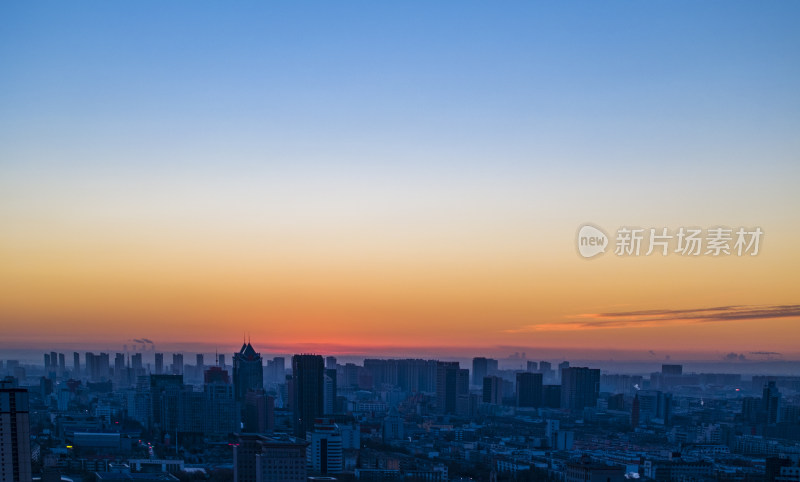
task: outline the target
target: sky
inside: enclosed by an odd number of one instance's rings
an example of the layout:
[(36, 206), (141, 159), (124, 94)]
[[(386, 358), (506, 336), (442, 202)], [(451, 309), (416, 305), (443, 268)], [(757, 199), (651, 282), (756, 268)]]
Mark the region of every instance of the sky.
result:
[[(327, 353), (545, 353), (696, 353), (713, 358), (729, 353), (773, 352), (800, 359), (798, 223), (800, 164), (800, 5), (796, 2), (241, 2), (7, 2), (0, 10), (0, 350), (29, 346), (117, 347), (143, 336), (163, 347), (235, 347), (247, 335), (257, 347)], [(759, 227), (764, 233), (757, 256), (616, 256), (612, 249), (590, 260), (578, 255), (575, 233), (587, 222), (613, 236), (618, 228)]]

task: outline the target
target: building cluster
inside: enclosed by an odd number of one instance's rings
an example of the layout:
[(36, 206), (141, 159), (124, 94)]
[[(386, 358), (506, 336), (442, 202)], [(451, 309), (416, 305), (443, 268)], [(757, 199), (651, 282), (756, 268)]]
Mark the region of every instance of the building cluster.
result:
[(515, 361), (513, 369), (494, 359), (476, 356), (466, 368), (458, 361), (411, 359), (366, 359), (361, 363), (339, 363), (335, 357), (303, 354), (266, 360), (248, 342), (229, 361), (217, 354), (208, 366), (202, 353), (186, 361), (181, 353), (172, 354), (169, 366), (160, 352), (73, 354), (68, 365), (64, 353), (45, 353), (43, 366), (4, 360), (0, 369), (0, 482), (54, 481), (90, 477), (96, 480), (230, 480), (238, 482), (329, 480), (403, 481), (518, 480), (591, 481), (666, 480), (800, 481), (800, 377), (684, 372), (682, 365), (667, 364), (650, 374), (609, 373), (596, 368), (544, 361)]

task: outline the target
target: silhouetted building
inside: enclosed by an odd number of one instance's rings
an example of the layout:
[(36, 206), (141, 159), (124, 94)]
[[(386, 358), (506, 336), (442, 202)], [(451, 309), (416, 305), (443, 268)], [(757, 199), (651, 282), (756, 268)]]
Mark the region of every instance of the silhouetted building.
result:
[(179, 353), (174, 353), (172, 357), (172, 365), (171, 370), (173, 375), (182, 375), (184, 368), (184, 361), (183, 354)]
[(662, 364), (661, 372), (663, 374), (661, 375), (678, 376), (682, 375), (683, 366), (679, 364)]
[(289, 437), (276, 438), (255, 434), (239, 434), (237, 443), (233, 444), (234, 458), (234, 482), (306, 482), (307, 474), (307, 467), (306, 448), (308, 444), (305, 440), (299, 440)]
[(521, 372), (516, 374), (516, 405), (519, 407), (533, 407), (537, 408), (541, 406), (542, 400), (543, 375), (540, 373)]
[(293, 355), (292, 360), (292, 404), (295, 435), (300, 438), (305, 438), (307, 432), (313, 430), (315, 420), (323, 415), (324, 409), (324, 362), (322, 357), (318, 355)]
[(274, 428), (274, 398), (268, 395), (262, 390), (251, 390), (246, 394), (244, 403), (243, 414), (243, 432), (262, 433), (272, 432)]
[(767, 385), (764, 387), (762, 395), (762, 410), (766, 415), (766, 423), (776, 423), (780, 421), (780, 408), (781, 394), (778, 389), (775, 381), (768, 381)]
[(32, 478), (28, 391), (22, 388), (14, 387), (14, 381), (10, 377), (0, 382), (0, 482), (31, 482)]
[(159, 375), (164, 374), (164, 357), (163, 353), (155, 353), (155, 374)]
[(483, 379), (482, 401), (484, 403), (500, 405), (502, 402), (502, 391), (503, 379), (496, 376), (488, 376)]
[(235, 390), (236, 402), (242, 402), (249, 390), (258, 390), (263, 389), (263, 368), (261, 355), (257, 353), (250, 343), (242, 344), (241, 351), (233, 355), (233, 381)]
[(595, 407), (599, 394), (599, 390), (600, 370), (583, 367), (570, 367), (563, 370), (563, 376), (561, 388), (561, 408), (573, 410), (581, 410), (586, 407)]
[(438, 362), (437, 366), (436, 389), (437, 411), (442, 414), (456, 414), (459, 396), (469, 395), (469, 371), (466, 369), (461, 369), (458, 362)]

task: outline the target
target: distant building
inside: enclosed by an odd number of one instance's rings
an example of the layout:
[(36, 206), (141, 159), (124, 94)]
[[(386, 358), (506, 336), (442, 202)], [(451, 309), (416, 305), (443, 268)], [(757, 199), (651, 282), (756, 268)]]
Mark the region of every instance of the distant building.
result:
[(262, 390), (249, 390), (245, 397), (243, 412), (243, 428), (244, 432), (257, 433), (266, 433), (271, 432), (274, 428), (274, 398), (268, 395)]
[(478, 386), (482, 385), (484, 377), (491, 375), (497, 372), (497, 360), (483, 357), (477, 357), (472, 359), (472, 384)]
[(237, 402), (242, 402), (249, 390), (258, 390), (263, 389), (263, 368), (261, 355), (257, 353), (250, 343), (242, 344), (241, 350), (233, 355), (233, 380), (235, 392), (235, 398)]
[(155, 353), (155, 374), (160, 375), (164, 373), (164, 357), (163, 353)]
[(678, 376), (682, 375), (683, 366), (679, 364), (662, 364), (661, 372), (663, 374), (661, 375)]
[(532, 407), (537, 408), (542, 405), (543, 381), (543, 375), (540, 373), (521, 372), (516, 374), (516, 405), (519, 407)]
[(234, 482), (306, 482), (307, 474), (306, 441), (288, 437), (271, 437), (255, 434), (239, 434), (237, 442), (233, 445), (234, 455)]
[(564, 369), (562, 374), (561, 397), (561, 408), (572, 410), (581, 410), (586, 407), (595, 407), (599, 396), (600, 370), (583, 367), (570, 367)]
[(295, 437), (305, 438), (306, 434), (313, 430), (315, 420), (323, 416), (324, 408), (324, 362), (322, 357), (318, 355), (293, 355), (292, 360), (292, 401), (294, 428)]
[(31, 482), (32, 479), (28, 391), (22, 388), (14, 387), (14, 381), (9, 377), (0, 382), (0, 482)]
[(484, 403), (500, 405), (502, 403), (503, 379), (496, 376), (488, 376), (483, 378), (483, 393), (482, 402)]
[(312, 473), (321, 475), (342, 473), (343, 467), (343, 456), (342, 437), (338, 427), (331, 419), (321, 418), (315, 420), (313, 431), (307, 433), (306, 439), (309, 444), (306, 450), (307, 466)]
[(184, 368), (184, 361), (183, 354), (179, 353), (174, 353), (172, 357), (172, 365), (171, 370), (173, 375), (182, 375)]
[(776, 385), (776, 381), (768, 381), (767, 385), (764, 386), (762, 397), (762, 412), (766, 414), (766, 423), (776, 423), (780, 421), (780, 416), (781, 394)]
[(455, 414), (457, 411), (457, 404), (459, 395), (469, 395), (469, 371), (465, 369), (461, 369), (458, 362), (437, 362), (436, 390), (437, 410), (439, 414)]

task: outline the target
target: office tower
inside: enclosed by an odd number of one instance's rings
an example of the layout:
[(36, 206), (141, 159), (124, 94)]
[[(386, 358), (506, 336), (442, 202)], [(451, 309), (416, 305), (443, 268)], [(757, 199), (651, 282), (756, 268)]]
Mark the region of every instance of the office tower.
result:
[(599, 388), (600, 370), (583, 367), (564, 368), (561, 389), (561, 408), (573, 410), (581, 410), (586, 407), (595, 407), (599, 394)]
[(234, 354), (233, 359), (233, 379), (236, 401), (241, 403), (249, 390), (258, 390), (263, 389), (263, 368), (261, 355), (257, 353), (250, 343), (242, 344), (240, 352)]
[(124, 354), (120, 353), (116, 353), (114, 360), (114, 376), (118, 381), (123, 379), (123, 373), (125, 369), (125, 358)]
[(84, 364), (85, 368), (85, 377), (91, 380), (94, 380), (94, 378), (97, 374), (97, 367), (96, 358), (94, 354), (90, 352), (85, 352), (85, 360)]
[(307, 462), (308, 469), (313, 473), (322, 475), (342, 473), (343, 468), (343, 461), (342, 438), (341, 433), (337, 425), (331, 419), (323, 418), (315, 419), (313, 430), (307, 433), (307, 441), (309, 445), (306, 450)]
[(483, 403), (500, 405), (502, 402), (502, 385), (503, 381), (502, 378), (495, 376), (488, 376), (483, 378), (483, 395), (482, 399)]
[(292, 398), (294, 429), (295, 435), (300, 438), (305, 438), (307, 432), (313, 430), (315, 420), (323, 415), (324, 409), (324, 365), (323, 358), (318, 355), (293, 355), (292, 360)]
[(552, 367), (552, 363), (545, 361), (539, 361), (539, 372), (542, 373), (544, 380), (553, 380), (554, 378)]
[(499, 369), (499, 364), (497, 359), (487, 358), (487, 375), (494, 375), (498, 373)]
[(306, 448), (308, 444), (304, 439), (300, 440), (288, 437), (277, 438), (254, 434), (239, 434), (237, 442), (233, 446), (234, 482), (307, 482), (307, 467)]
[(662, 364), (661, 371), (662, 375), (669, 375), (678, 376), (682, 375), (683, 366), (679, 364)]
[(80, 356), (78, 352), (74, 352), (73, 355), (73, 372), (72, 376), (75, 378), (79, 377), (80, 375), (81, 370), (80, 365)]
[(324, 402), (323, 413), (326, 415), (331, 415), (336, 412), (337, 390), (337, 372), (335, 368), (326, 368), (324, 378)]
[(219, 383), (230, 384), (230, 380), (228, 372), (221, 367), (215, 366), (204, 371), (204, 383)]
[(0, 482), (31, 482), (32, 478), (28, 394), (27, 389), (15, 387), (15, 383), (12, 378), (8, 377), (0, 382)]
[(59, 375), (63, 375), (66, 371), (65, 355), (63, 353), (59, 353), (58, 356), (58, 371)]
[(170, 432), (174, 431), (177, 424), (179, 409), (178, 397), (183, 388), (183, 375), (163, 375), (150, 375), (149, 380), (149, 391), (147, 399), (148, 405), (147, 410), (148, 428), (152, 430), (158, 430)]
[(487, 367), (487, 359), (484, 357), (475, 357), (472, 361), (472, 384), (478, 386), (482, 384), (484, 379), (488, 374)]
[(155, 374), (159, 375), (164, 374), (163, 365), (164, 360), (164, 356), (163, 353), (155, 353)]
[(668, 423), (671, 412), (672, 395), (656, 390), (641, 390), (636, 393), (636, 400), (638, 400), (638, 415), (637, 420), (639, 423), (644, 422), (649, 422), (655, 419), (661, 420), (664, 423)]
[(533, 373), (538, 372), (539, 368), (538, 367), (538, 363), (534, 361), (527, 361), (527, 371)]
[(558, 374), (559, 380), (561, 380), (563, 376), (563, 370), (570, 367), (570, 362), (568, 361), (564, 361), (558, 364)]
[(542, 403), (543, 383), (543, 375), (540, 373), (534, 373), (524, 372), (516, 374), (516, 403), (518, 407), (532, 407), (536, 408), (540, 407)]
[(220, 367), (225, 368), (225, 355), (223, 354), (218, 354), (216, 364)]
[(457, 402), (459, 395), (469, 395), (469, 371), (466, 369), (461, 369), (458, 362), (437, 362), (436, 389), (437, 411), (441, 414), (456, 414)]
[(44, 372), (45, 374), (49, 373), (51, 365), (51, 356), (49, 353), (45, 353), (44, 356)]
[(179, 353), (174, 353), (172, 356), (172, 365), (171, 370), (173, 375), (183, 375), (184, 363), (183, 354)]
[(337, 360), (336, 358), (332, 356), (328, 356), (325, 360), (325, 368), (327, 369), (331, 369), (336, 370)]
[(48, 372), (56, 372), (58, 364), (58, 354), (55, 352), (51, 352), (50, 355), (50, 364), (47, 368), (46, 366)]
[(742, 409), (741, 413), (744, 421), (750, 423), (757, 423), (759, 419), (759, 413), (761, 413), (762, 403), (762, 399), (755, 397), (744, 397), (742, 400)]
[(274, 427), (274, 398), (268, 395), (262, 390), (249, 390), (245, 396), (243, 412), (243, 431), (250, 433), (265, 433), (273, 431)]
[(144, 374), (142, 355), (141, 353), (136, 353), (131, 356), (131, 366), (134, 376), (139, 376)]
[(762, 394), (762, 412), (766, 414), (766, 423), (776, 423), (780, 421), (780, 416), (781, 394), (778, 389), (775, 381), (768, 381), (767, 385), (765, 385)]
[(197, 354), (196, 357), (196, 367), (200, 370), (202, 370), (204, 366), (204, 358), (203, 354)]
[(204, 384), (204, 389), (203, 412), (202, 416), (203, 422), (203, 430), (205, 434), (219, 435), (223, 435), (236, 432), (238, 427), (239, 415), (234, 397), (233, 386), (226, 383), (212, 382)]

